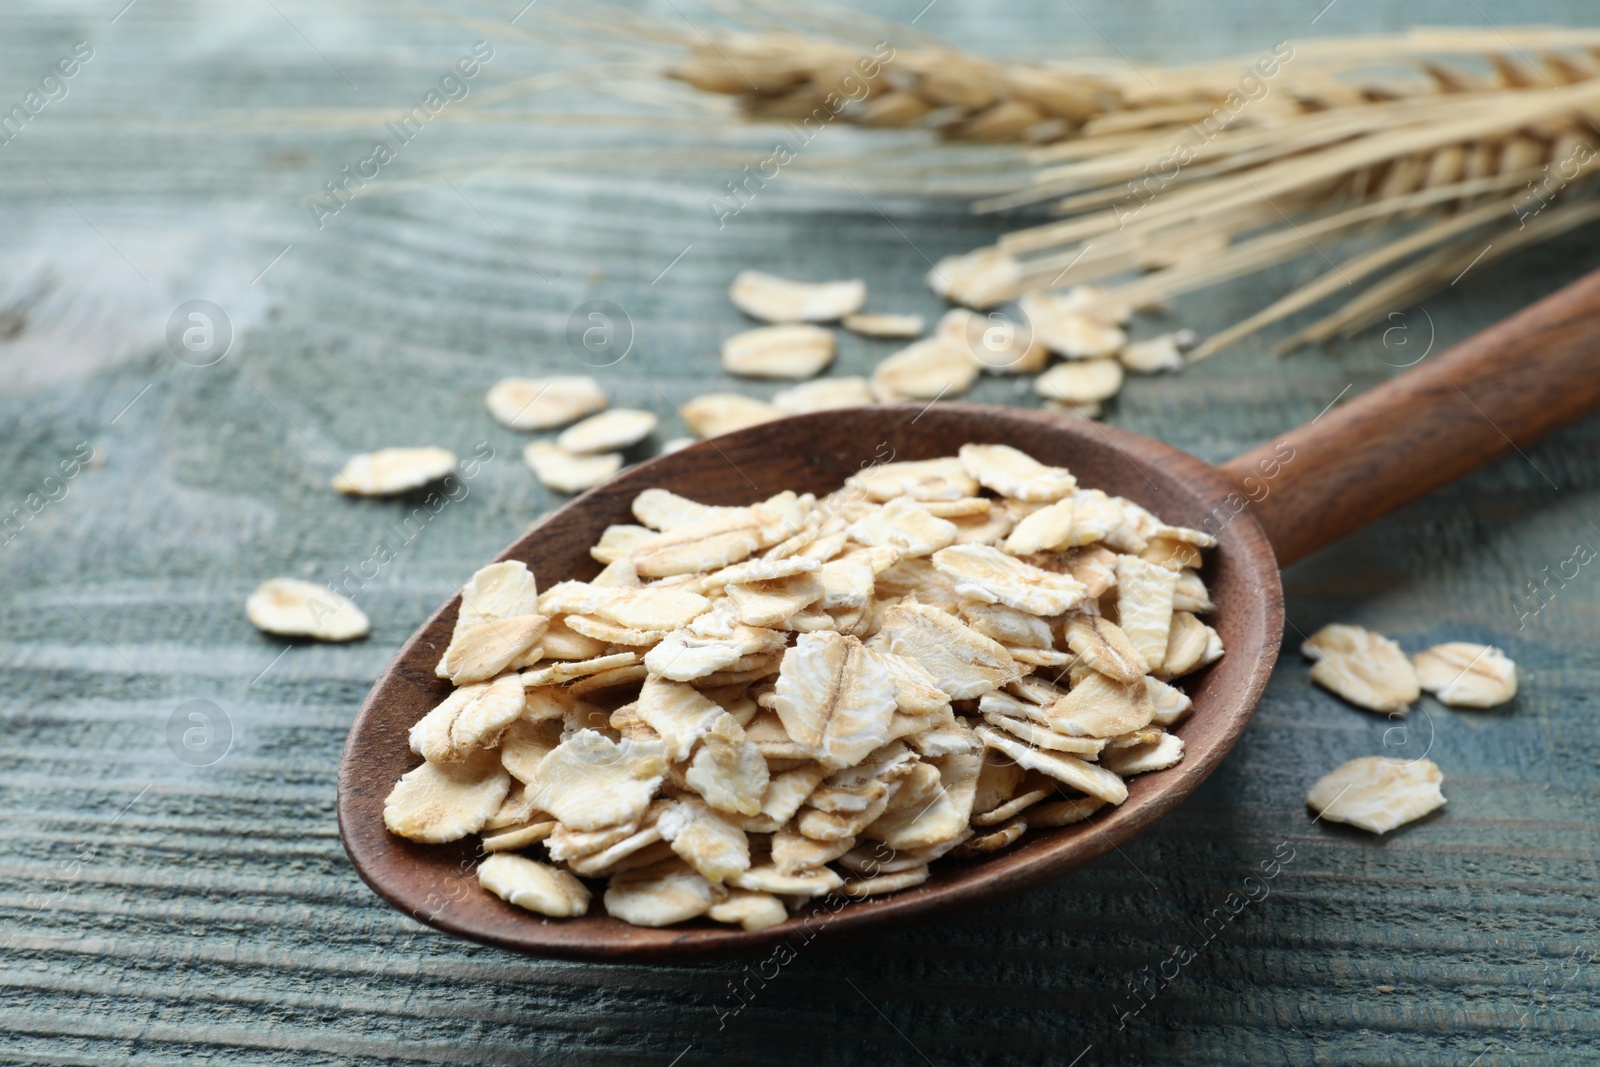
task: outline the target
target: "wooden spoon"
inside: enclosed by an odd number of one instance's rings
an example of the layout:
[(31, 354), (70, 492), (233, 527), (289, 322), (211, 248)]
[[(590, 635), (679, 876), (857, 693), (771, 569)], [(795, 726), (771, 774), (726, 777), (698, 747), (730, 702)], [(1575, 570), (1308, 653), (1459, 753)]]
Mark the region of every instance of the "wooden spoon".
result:
[(433, 670), (450, 637), (460, 598), (452, 598), (407, 642), (370, 692), (350, 732), (340, 770), (338, 808), (341, 837), (357, 871), (384, 899), (418, 920), (467, 938), (532, 954), (579, 959), (681, 961), (739, 953), (951, 911), (1055, 879), (1116, 847), (1180, 803), (1212, 772), (1244, 728), (1267, 683), (1280, 646), (1284, 615), (1278, 569), (1405, 503), (1600, 407), (1600, 277), (1599, 271), (1455, 348), (1219, 469), (1159, 442), (1115, 427), (1029, 410), (961, 404), (859, 408), (793, 417), (710, 440), (632, 468), (546, 518), (499, 557), (527, 562), (542, 586), (598, 572), (587, 551), (609, 524), (633, 522), (629, 505), (638, 492), (655, 485), (710, 504), (745, 505), (785, 489), (826, 494), (864, 465), (950, 455), (967, 442), (1001, 442), (1074, 472), (1082, 484), (1133, 499), (1167, 521), (1212, 530), (1219, 538), (1204, 575), (1218, 609), (1209, 617), (1228, 649), (1223, 659), (1185, 680), (1194, 711), (1179, 728), (1187, 757), (1173, 769), (1132, 778), (1126, 803), (1073, 827), (1029, 832), (1013, 847), (979, 861), (940, 860), (922, 886), (865, 902), (825, 897), (814, 910), (757, 933), (702, 920), (662, 929), (637, 928), (605, 916), (598, 900), (584, 919), (549, 920), (504, 903), (476, 884), (476, 841), (424, 846), (389, 834), (382, 819), (383, 802), (397, 778), (416, 764), (406, 731), (452, 689)]

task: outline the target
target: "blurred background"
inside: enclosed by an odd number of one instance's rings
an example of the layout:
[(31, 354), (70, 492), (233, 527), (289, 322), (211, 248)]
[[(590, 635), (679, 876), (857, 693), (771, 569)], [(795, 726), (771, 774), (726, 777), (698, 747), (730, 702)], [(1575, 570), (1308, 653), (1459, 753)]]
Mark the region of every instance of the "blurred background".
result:
[[(0, 115), (23, 106), (0, 151), (0, 503), (17, 520), (0, 539), (0, 1060), (10, 1063), (642, 1063), (1536, 1063), (1596, 1056), (1596, 733), (1600, 584), (1588, 570), (1557, 587), (1538, 584), (1580, 544), (1600, 545), (1598, 424), (1592, 419), (1397, 514), (1289, 571), (1286, 655), (1250, 728), (1223, 768), (1177, 812), (1121, 850), (1046, 889), (928, 926), (809, 948), (775, 976), (732, 963), (673, 968), (546, 963), (456, 941), (389, 910), (349, 869), (334, 824), (335, 776), (344, 735), (368, 687), (407, 636), (474, 571), (565, 498), (538, 484), (519, 455), (528, 438), (489, 419), (483, 393), (506, 375), (592, 374), (617, 406), (651, 409), (662, 423), (629, 462), (688, 432), (681, 405), (708, 392), (769, 398), (783, 385), (725, 375), (717, 345), (751, 324), (726, 298), (738, 270), (868, 281), (871, 309), (939, 316), (947, 307), (924, 282), (932, 264), (1047, 218), (1041, 209), (972, 214), (1005, 149), (937, 150), (931, 133), (832, 126), (731, 218), (708, 206), (772, 149), (773, 132), (659, 72), (732, 23), (728, 10), (671, 0), (606, 10), (550, 0), (488, 4), (10, 0), (0, 12)], [(1261, 53), (1277, 42), (1445, 25), (1485, 29), (1594, 23), (1588, 4), (1503, 0), (980, 3), (970, 0), (859, 3), (871, 15), (992, 58), (1178, 65)], [(1382, 326), (1275, 358), (1268, 333), (1175, 375), (1133, 376), (1102, 417), (1219, 462), (1385, 380), (1415, 357)], [(286, 644), (249, 626), (242, 602), (261, 580), (282, 574), (328, 582), (368, 557), (412, 503), (341, 499), (327, 481), (352, 452), (426, 444), (494, 456), (449, 507), (360, 590), (372, 635), (349, 646)], [(1400, 727), (1309, 687), (1297, 637), (1333, 620), (1368, 625), (1414, 649), (1449, 639), (1502, 646), (1525, 672), (1518, 700), (1486, 714), (1427, 706)], [(1419, 303), (1399, 303), (1401, 343), (1444, 349), (1600, 265), (1592, 227), (1484, 264)], [(1326, 768), (1377, 751), (1435, 759), (1445, 771), (1446, 813), (1382, 840), (1309, 821), (1303, 793)], [(1221, 330), (1328, 270), (1310, 248), (1277, 269), (1176, 298), (1132, 331)], [(390, 130), (465, 56), (481, 70), (409, 141)], [(1274, 856), (1283, 872), (1214, 937), (1200, 923)], [(901, 344), (842, 333), (833, 375), (866, 374)], [(986, 375), (963, 399), (1038, 406), (1028, 378)], [(397, 149), (359, 196), (328, 198), (381, 140)], [(604, 352), (575, 341), (592, 302), (604, 300), (618, 333)], [(1154, 994), (1147, 980), (1181, 941), (1202, 949)], [(197, 308), (212, 332), (199, 349), (177, 342)], [(182, 740), (198, 707), (211, 730), (199, 746)]]

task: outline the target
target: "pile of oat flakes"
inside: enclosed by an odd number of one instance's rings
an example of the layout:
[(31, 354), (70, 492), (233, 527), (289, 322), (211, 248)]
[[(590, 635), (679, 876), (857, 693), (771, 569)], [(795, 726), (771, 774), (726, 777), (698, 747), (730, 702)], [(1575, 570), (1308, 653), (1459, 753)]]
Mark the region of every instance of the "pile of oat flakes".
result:
[(702, 916), (759, 930), (823, 893), (868, 897), (920, 884), (939, 857), (975, 857), (1012, 845), (1028, 828), (1064, 826), (1127, 799), (1126, 777), (1167, 768), (1183, 759), (1183, 741), (1169, 730), (1191, 707), (1175, 681), (1223, 655), (1218, 634), (1199, 617), (1214, 609), (1197, 569), (1211, 536), (1165, 523), (1135, 503), (1079, 486), (1071, 474), (1003, 445), (965, 445), (957, 457), (871, 466), (823, 499), (786, 492), (749, 507), (715, 507), (649, 488), (632, 505), (638, 525), (610, 526), (591, 552), (605, 567), (593, 581), (562, 581), (542, 591), (522, 562), (490, 564), (466, 585), (452, 640), (437, 668), (458, 687), (410, 730), (411, 746), (424, 762), (397, 782), (384, 810), (391, 831), (425, 843), (482, 835), (481, 884), (514, 904), (551, 917), (585, 914), (591, 897), (582, 879), (605, 879), (604, 910), (627, 923), (658, 927)]

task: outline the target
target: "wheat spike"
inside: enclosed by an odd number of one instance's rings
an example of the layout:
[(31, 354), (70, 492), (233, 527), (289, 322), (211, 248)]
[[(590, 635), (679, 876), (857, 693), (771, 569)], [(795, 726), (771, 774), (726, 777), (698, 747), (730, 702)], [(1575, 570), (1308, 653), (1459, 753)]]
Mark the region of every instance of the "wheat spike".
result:
[[(1289, 339), (1292, 344), (1331, 337), (1368, 321), (1383, 302), (1411, 300), (1454, 277), (1453, 257), (1490, 243), (1496, 256), (1590, 221), (1591, 165), (1600, 154), (1600, 31), (1535, 27), (1507, 29), (1424, 28), (1399, 35), (1311, 40), (1232, 60), (1169, 68), (1115, 64), (1028, 64), (985, 59), (878, 24), (845, 36), (840, 17), (802, 17), (781, 0), (721, 6), (738, 19), (759, 7), (763, 31), (679, 39), (686, 55), (666, 73), (700, 90), (730, 96), (750, 120), (818, 116), (862, 126), (929, 129), (945, 142), (1011, 144), (1023, 150), (999, 174), (1010, 187), (974, 205), (991, 212), (1042, 202), (1064, 219), (1006, 234), (995, 245), (940, 262), (929, 283), (954, 302), (983, 309), (1043, 289), (1113, 281), (1133, 270), (1146, 274), (1111, 286), (1106, 299), (1142, 306), (1308, 254), (1320, 255), (1333, 270), (1206, 342), (1190, 356), (1197, 360), (1367, 278), (1379, 280), (1338, 311)], [(1335, 263), (1320, 245), (1384, 224), (1408, 229), (1381, 247)]]

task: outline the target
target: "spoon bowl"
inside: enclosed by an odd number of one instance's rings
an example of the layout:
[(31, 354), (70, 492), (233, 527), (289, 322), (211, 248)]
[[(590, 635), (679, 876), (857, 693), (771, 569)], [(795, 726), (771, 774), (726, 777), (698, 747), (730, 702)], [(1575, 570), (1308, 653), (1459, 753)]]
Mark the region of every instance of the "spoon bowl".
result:
[(380, 896), (417, 920), (463, 937), (531, 954), (599, 961), (684, 961), (760, 951), (773, 945), (913, 920), (990, 900), (1054, 879), (1118, 846), (1182, 801), (1212, 772), (1240, 735), (1266, 686), (1280, 646), (1284, 614), (1279, 569), (1375, 519), (1600, 408), (1600, 272), (1596, 272), (1442, 354), (1218, 469), (1163, 443), (1114, 427), (1030, 410), (959, 404), (845, 409), (788, 418), (706, 441), (632, 468), (547, 517), (498, 558), (526, 562), (542, 586), (595, 576), (600, 567), (587, 554), (607, 525), (632, 522), (630, 503), (644, 489), (658, 486), (707, 504), (746, 505), (787, 489), (824, 495), (866, 465), (952, 455), (966, 443), (1004, 443), (1075, 473), (1080, 484), (1133, 500), (1168, 522), (1209, 530), (1219, 539), (1201, 571), (1217, 609), (1207, 617), (1227, 649), (1222, 659), (1182, 680), (1194, 710), (1175, 730), (1186, 746), (1178, 766), (1129, 779), (1127, 802), (1074, 826), (1027, 833), (1012, 847), (977, 861), (937, 860), (926, 883), (891, 895), (859, 901), (833, 895), (758, 933), (700, 920), (661, 929), (634, 927), (595, 911), (579, 919), (548, 920), (505, 903), (477, 885), (475, 844), (420, 845), (388, 833), (381, 812), (394, 781), (416, 765), (407, 730), (452, 690), (433, 670), (451, 637), (460, 598), (452, 598), (406, 643), (370, 692), (350, 732), (340, 769), (338, 812), (342, 840), (357, 871)]
[(706, 504), (748, 505), (786, 489), (825, 495), (861, 469), (877, 463), (951, 456), (965, 443), (1003, 443), (1073, 472), (1081, 484), (1134, 500), (1168, 522), (1215, 530), (1218, 541), (1202, 573), (1218, 609), (1207, 617), (1228, 650), (1222, 659), (1183, 681), (1195, 707), (1175, 731), (1185, 741), (1185, 759), (1170, 770), (1130, 778), (1128, 801), (1075, 826), (1027, 833), (1015, 846), (980, 861), (935, 861), (928, 881), (909, 890), (859, 901), (827, 897), (782, 924), (755, 932), (702, 920), (659, 929), (636, 927), (606, 916), (598, 906), (582, 919), (548, 920), (506, 903), (477, 886), (475, 841), (423, 846), (389, 833), (383, 822), (383, 803), (395, 780), (418, 763), (407, 742), (408, 728), (450, 693), (451, 684), (433, 673), (454, 627), (460, 597), (447, 602), (408, 642), (370, 693), (349, 735), (341, 771), (339, 812), (342, 837), (359, 874), (386, 900), (419, 920), (468, 938), (534, 954), (593, 960), (684, 960), (757, 951), (773, 944), (918, 918), (1026, 889), (1083, 865), (1117, 846), (1178, 804), (1211, 773), (1242, 732), (1266, 684), (1279, 648), (1283, 611), (1277, 561), (1257, 521), (1246, 511), (1233, 516), (1216, 505), (1236, 488), (1220, 471), (1170, 446), (1117, 428), (1029, 410), (962, 404), (847, 409), (792, 417), (710, 440), (639, 465), (575, 500), (534, 527), (498, 558), (525, 562), (543, 588), (565, 579), (590, 579), (601, 569), (587, 554), (607, 525), (633, 522), (631, 502), (644, 488), (661, 487)]

